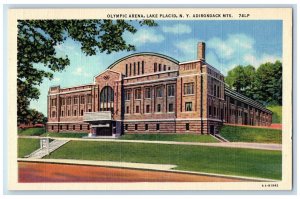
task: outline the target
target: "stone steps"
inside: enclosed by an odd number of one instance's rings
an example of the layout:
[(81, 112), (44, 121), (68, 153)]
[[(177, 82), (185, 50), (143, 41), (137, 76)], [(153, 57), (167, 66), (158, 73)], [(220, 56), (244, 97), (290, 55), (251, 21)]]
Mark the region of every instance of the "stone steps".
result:
[(54, 151), (68, 142), (70, 141), (68, 140), (55, 140), (49, 143), (49, 147), (48, 151), (47, 148), (41, 148), (31, 153), (30, 155), (26, 156), (27, 158), (40, 159), (52, 152)]

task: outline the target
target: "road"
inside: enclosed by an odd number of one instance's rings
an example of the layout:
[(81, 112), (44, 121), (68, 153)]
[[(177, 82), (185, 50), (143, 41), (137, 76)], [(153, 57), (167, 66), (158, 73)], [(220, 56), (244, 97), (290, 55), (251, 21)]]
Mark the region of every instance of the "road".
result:
[(171, 172), (155, 171), (132, 169), (114, 168), (110, 167), (92, 166), (77, 165), (63, 164), (43, 163), (29, 162), (18, 162), (19, 182), (24, 183), (60, 182), (127, 182), (240, 182), (246, 180), (239, 179), (202, 175), (186, 174)]

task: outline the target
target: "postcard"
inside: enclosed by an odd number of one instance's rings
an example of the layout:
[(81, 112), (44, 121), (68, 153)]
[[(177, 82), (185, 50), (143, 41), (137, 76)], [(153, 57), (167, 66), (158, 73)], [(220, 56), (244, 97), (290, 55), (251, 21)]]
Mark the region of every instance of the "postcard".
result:
[(292, 8), (106, 8), (85, 9), (9, 9), (9, 35), (9, 83), (9, 133), (7, 133), (9, 142), (9, 190), (292, 190)]

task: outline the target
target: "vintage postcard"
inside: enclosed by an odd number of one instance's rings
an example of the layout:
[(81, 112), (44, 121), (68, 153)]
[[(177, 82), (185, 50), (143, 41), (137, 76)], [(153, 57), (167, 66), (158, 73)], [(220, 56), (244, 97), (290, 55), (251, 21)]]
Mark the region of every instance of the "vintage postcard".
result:
[(155, 8), (97, 9), (13, 9), (9, 10), (9, 118), (9, 190), (292, 190), (292, 9), (288, 8)]

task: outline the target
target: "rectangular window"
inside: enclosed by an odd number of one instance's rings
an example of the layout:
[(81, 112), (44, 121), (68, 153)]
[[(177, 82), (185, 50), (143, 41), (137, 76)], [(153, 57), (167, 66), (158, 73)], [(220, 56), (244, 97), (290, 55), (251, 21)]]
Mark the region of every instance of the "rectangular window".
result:
[(130, 100), (131, 93), (130, 90), (126, 90), (125, 93), (125, 100)]
[(156, 130), (159, 131), (160, 129), (160, 124), (156, 124)]
[(88, 103), (92, 103), (92, 95), (88, 95), (87, 98), (88, 96)]
[(88, 124), (87, 126), (87, 130), (90, 130), (90, 126)]
[(129, 114), (129, 110), (130, 110), (128, 105), (126, 108), (126, 113)]
[(70, 111), (68, 109), (68, 116), (70, 116)]
[(184, 86), (184, 93), (185, 95), (194, 94), (194, 83), (185, 83)]
[(175, 96), (175, 85), (168, 85), (168, 96)]
[(220, 97), (220, 89), (218, 85), (217, 88), (217, 97)]
[(192, 111), (192, 102), (186, 102), (185, 105), (185, 111)]
[(136, 113), (139, 113), (140, 111), (140, 110), (139, 106), (136, 106)]
[(159, 87), (157, 87), (156, 90), (156, 97), (163, 97), (163, 87), (161, 86)]
[(51, 106), (56, 106), (56, 99), (52, 99), (51, 102)]
[(73, 98), (73, 103), (76, 104), (78, 104), (78, 98), (76, 97)]
[(166, 66), (165, 64), (163, 70), (166, 71)]
[(60, 126), (60, 130), (62, 130), (62, 125), (58, 125)]
[(73, 125), (73, 130), (75, 130), (75, 125)]
[(161, 71), (161, 64), (159, 64), (159, 69), (157, 70)]
[(67, 100), (67, 105), (70, 105), (71, 103), (71, 97), (68, 97)]
[(129, 72), (131, 77), (132, 73), (132, 64), (130, 62), (130, 71)]
[(81, 116), (83, 116), (84, 112), (85, 111), (81, 110)]
[(90, 109), (88, 109), (88, 112), (92, 112), (92, 110)]
[(142, 61), (142, 74), (144, 74), (144, 61)]
[(212, 108), (210, 104), (209, 107), (209, 115), (212, 115)]
[(65, 98), (62, 98), (62, 105), (65, 105)]
[(128, 75), (128, 64), (126, 64), (125, 70), (126, 78)]
[(151, 98), (151, 88), (146, 88), (145, 91), (145, 98), (149, 98), (147, 99)]
[(135, 124), (135, 130), (138, 130), (138, 124)]
[(147, 132), (148, 128), (148, 124), (145, 124), (145, 129)]
[(127, 132), (128, 128), (128, 124), (125, 124), (125, 129)]
[(67, 124), (66, 129), (69, 130), (69, 125), (68, 126)]
[(216, 85), (214, 85), (214, 96), (216, 96)]
[(186, 131), (189, 131), (190, 129), (190, 124), (188, 123), (186, 123)]
[(146, 105), (146, 113), (150, 113), (150, 105)]
[(82, 130), (82, 125), (80, 125), (80, 130)]
[(74, 110), (74, 116), (76, 116), (77, 112), (76, 114), (76, 110)]
[(54, 126), (51, 126), (51, 130), (54, 130)]
[(157, 63), (154, 63), (154, 72), (157, 72)]
[(84, 104), (85, 102), (85, 96), (81, 96), (80, 101), (81, 104)]
[(134, 75), (136, 75), (136, 63), (134, 61)]
[(161, 112), (161, 104), (157, 104), (157, 112)]
[(138, 62), (138, 69), (137, 72), (138, 70), (138, 75), (140, 75), (140, 62)]
[(135, 99), (141, 99), (141, 89), (136, 89), (135, 92)]
[(174, 112), (173, 107), (173, 103), (169, 103), (169, 107), (168, 112)]

